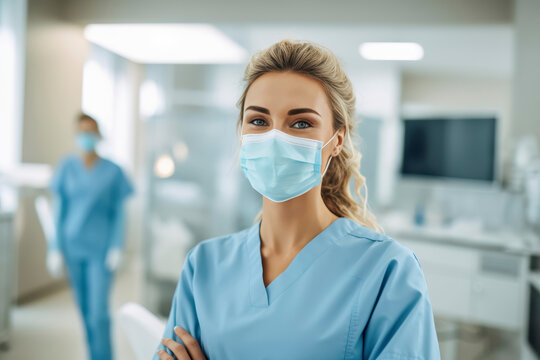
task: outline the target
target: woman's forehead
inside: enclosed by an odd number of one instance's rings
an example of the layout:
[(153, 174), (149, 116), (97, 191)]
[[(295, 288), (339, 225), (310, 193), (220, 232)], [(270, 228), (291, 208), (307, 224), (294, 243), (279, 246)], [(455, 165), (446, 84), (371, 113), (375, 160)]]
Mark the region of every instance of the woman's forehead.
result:
[(88, 131), (92, 131), (99, 132), (97, 124), (92, 120), (88, 119), (82, 119), (84, 120), (80, 120), (78, 124), (78, 128), (81, 130)]
[(263, 75), (253, 82), (247, 92), (244, 109), (252, 105), (264, 107), (268, 109), (278, 111), (287, 111), (292, 108), (306, 107), (315, 109), (318, 113), (330, 111), (327, 97), (323, 86), (316, 80), (306, 75), (292, 72), (272, 72)]

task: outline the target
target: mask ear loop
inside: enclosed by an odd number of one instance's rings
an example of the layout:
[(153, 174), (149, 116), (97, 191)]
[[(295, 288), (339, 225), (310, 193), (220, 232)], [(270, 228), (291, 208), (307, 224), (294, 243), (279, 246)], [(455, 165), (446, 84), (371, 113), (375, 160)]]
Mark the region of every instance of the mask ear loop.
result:
[(328, 168), (333, 157), (331, 156), (330, 156), (324, 171), (322, 175), (321, 174), (321, 178), (323, 178)]
[(323, 148), (330, 143), (337, 134), (338, 131), (336, 131), (332, 137), (323, 145), (321, 149)]
[[(330, 154), (330, 156), (324, 171), (323, 170), (323, 175), (322, 173), (321, 178), (323, 178), (325, 174), (329, 167), (331, 161), (333, 157)], [(326, 142), (321, 149), (323, 148), (330, 143), (337, 134), (337, 130), (332, 137)]]

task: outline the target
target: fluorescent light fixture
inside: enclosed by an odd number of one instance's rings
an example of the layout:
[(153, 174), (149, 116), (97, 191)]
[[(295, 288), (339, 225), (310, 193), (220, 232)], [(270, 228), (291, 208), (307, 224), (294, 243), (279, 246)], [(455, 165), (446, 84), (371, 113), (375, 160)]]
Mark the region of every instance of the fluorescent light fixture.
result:
[(411, 42), (368, 42), (360, 44), (359, 51), (362, 57), (368, 60), (387, 60), (410, 61), (415, 61), (423, 58), (424, 52), (422, 46), (417, 43)]
[(247, 58), (247, 51), (241, 47), (216, 28), (207, 24), (91, 24), (86, 27), (84, 33), (88, 40), (119, 55), (137, 63), (150, 63), (154, 64), (175, 63), (241, 63)]

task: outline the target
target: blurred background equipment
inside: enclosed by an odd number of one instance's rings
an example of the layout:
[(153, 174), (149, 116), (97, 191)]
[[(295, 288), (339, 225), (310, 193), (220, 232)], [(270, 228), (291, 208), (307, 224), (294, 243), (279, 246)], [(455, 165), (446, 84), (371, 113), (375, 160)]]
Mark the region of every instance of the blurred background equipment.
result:
[(470, 118), (440, 118), (404, 119), (404, 152), (401, 170), (401, 175), (417, 175), (489, 181), (495, 181), (495, 144), (496, 118)]
[(527, 219), (530, 225), (538, 229), (540, 228), (540, 158), (536, 158), (529, 166), (526, 173), (525, 178), (525, 187), (527, 203)]
[(534, 166), (533, 162), (540, 156), (538, 149), (538, 145), (537, 138), (532, 134), (522, 136), (515, 140), (512, 158), (512, 166), (511, 175), (508, 187), (518, 192), (524, 189), (526, 183), (526, 179), (530, 167)]

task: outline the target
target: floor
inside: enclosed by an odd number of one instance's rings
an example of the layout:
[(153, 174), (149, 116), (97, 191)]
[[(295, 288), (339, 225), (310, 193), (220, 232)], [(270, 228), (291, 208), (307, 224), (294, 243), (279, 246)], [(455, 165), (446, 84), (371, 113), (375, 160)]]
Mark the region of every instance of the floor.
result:
[[(0, 360), (22, 360), (31, 359), (53, 360), (73, 359), (82, 360), (86, 358), (86, 353), (81, 324), (81, 320), (73, 301), (71, 292), (67, 286), (58, 291), (26, 304), (14, 308), (12, 312), (12, 335), (8, 351), (0, 352)], [(130, 301), (140, 302), (141, 296), (141, 273), (140, 266), (135, 263), (131, 263), (119, 272), (113, 288), (111, 314), (123, 304)], [(115, 323), (113, 318), (113, 338), (116, 360), (133, 360), (134, 358), (128, 343), (119, 329), (115, 327)]]

